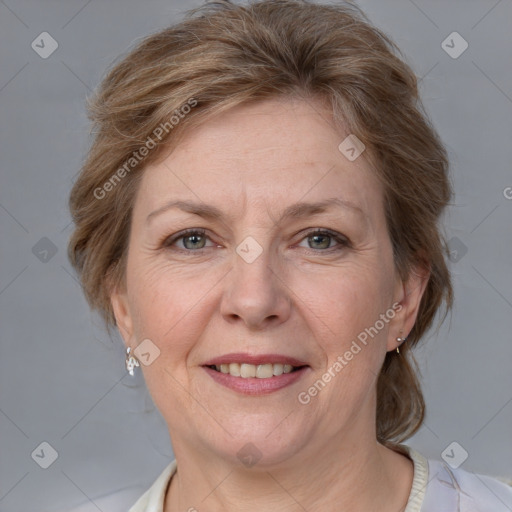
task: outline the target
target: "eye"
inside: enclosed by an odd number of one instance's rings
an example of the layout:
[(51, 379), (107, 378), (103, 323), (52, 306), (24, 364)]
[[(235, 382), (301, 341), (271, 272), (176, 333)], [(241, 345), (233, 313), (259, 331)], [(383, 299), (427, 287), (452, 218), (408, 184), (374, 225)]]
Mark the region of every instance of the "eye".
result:
[[(205, 230), (200, 228), (194, 228), (183, 231), (164, 239), (162, 245), (167, 248), (175, 246), (177, 250), (185, 252), (199, 252), (203, 249), (214, 246), (214, 244), (207, 246), (205, 241), (209, 240)], [(323, 229), (317, 229), (307, 233), (303, 240), (308, 241), (308, 246), (313, 253), (324, 252), (334, 252), (350, 246), (348, 239), (338, 233)]]
[(208, 238), (204, 229), (188, 229), (188, 230), (178, 233), (164, 240), (164, 246), (169, 247), (174, 245), (178, 242), (182, 242), (182, 246), (177, 246), (179, 250), (194, 252), (205, 248), (206, 241)]
[[(327, 230), (316, 230), (308, 232), (304, 240), (308, 241), (308, 246), (316, 252), (330, 252), (340, 250), (348, 246), (349, 246), (349, 241), (344, 237), (338, 233)], [(333, 241), (339, 244), (333, 246)]]

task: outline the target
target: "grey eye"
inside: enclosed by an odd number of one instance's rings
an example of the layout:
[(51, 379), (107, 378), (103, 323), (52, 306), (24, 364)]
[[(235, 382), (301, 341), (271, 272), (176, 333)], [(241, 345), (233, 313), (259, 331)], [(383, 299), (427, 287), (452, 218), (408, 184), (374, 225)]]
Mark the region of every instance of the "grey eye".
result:
[(314, 234), (316, 235), (311, 235), (307, 237), (309, 241), (313, 242), (308, 242), (310, 247), (314, 249), (324, 249), (329, 248), (333, 237), (331, 235), (323, 234)]
[(203, 234), (190, 234), (183, 236), (179, 238), (183, 240), (183, 244), (186, 249), (200, 249), (205, 246), (206, 238)]
[(327, 250), (331, 249), (335, 250), (344, 248), (349, 245), (348, 241), (342, 236), (336, 233), (332, 233), (328, 231), (316, 230), (309, 233), (304, 237), (303, 241), (307, 241), (309, 249), (322, 252), (328, 252)]

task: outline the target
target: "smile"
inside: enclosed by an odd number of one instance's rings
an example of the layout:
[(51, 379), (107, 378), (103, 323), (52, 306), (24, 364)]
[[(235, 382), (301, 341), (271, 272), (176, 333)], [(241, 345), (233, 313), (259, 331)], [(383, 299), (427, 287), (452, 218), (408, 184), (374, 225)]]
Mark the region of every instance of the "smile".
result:
[(208, 367), (224, 374), (229, 374), (230, 376), (242, 378), (250, 378), (267, 379), (290, 373), (299, 369), (301, 367), (295, 367), (289, 364), (278, 363), (272, 364), (262, 364), (256, 365), (248, 363), (232, 363), (228, 364), (212, 365)]
[(217, 383), (238, 393), (249, 395), (265, 395), (289, 386), (305, 376), (312, 369), (304, 360), (284, 354), (273, 353), (257, 354), (246, 352), (238, 352), (218, 356), (203, 363), (201, 368)]

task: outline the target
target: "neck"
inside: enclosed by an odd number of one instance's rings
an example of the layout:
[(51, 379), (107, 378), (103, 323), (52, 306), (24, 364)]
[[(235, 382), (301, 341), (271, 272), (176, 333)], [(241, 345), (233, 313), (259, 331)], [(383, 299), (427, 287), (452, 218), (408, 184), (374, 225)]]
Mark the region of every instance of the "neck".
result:
[(178, 469), (167, 491), (164, 512), (204, 510), (210, 512), (246, 512), (258, 510), (272, 510), (278, 512), (345, 510), (356, 512), (404, 510), (412, 486), (413, 464), (409, 459), (379, 444), (373, 439), (362, 441), (360, 435), (357, 443), (339, 439), (344, 437), (340, 435), (330, 442), (322, 442), (323, 450), (317, 447), (297, 453), (293, 458), (272, 467), (260, 468), (257, 464), (250, 469), (232, 464), (212, 455), (208, 457), (195, 449), (175, 450)]

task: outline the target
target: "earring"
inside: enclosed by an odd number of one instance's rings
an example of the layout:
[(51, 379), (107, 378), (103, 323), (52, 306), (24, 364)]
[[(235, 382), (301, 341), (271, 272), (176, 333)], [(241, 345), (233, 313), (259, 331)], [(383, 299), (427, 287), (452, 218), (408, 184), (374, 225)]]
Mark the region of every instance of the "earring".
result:
[(125, 362), (127, 371), (132, 376), (134, 376), (134, 367), (138, 366), (139, 368), (140, 364), (138, 360), (134, 355), (130, 355), (131, 349), (131, 347), (127, 347), (126, 352)]
[[(406, 338), (397, 337), (396, 339), (399, 343), (400, 344), (401, 344), (406, 341)], [(398, 345), (396, 349), (397, 354), (401, 354), (400, 353)]]

